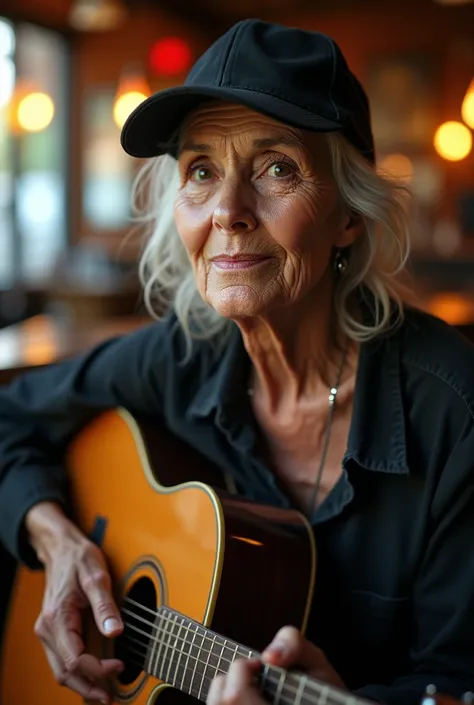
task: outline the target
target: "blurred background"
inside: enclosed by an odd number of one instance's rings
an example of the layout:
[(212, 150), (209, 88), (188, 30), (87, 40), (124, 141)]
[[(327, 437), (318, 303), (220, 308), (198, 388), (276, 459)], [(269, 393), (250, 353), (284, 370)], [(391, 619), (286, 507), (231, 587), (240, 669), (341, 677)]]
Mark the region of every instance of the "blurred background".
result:
[(471, 333), (474, 327), (474, 0), (241, 0), (233, 3), (220, 0), (29, 0), (0, 0), (0, 383), (24, 367), (46, 363), (142, 324), (146, 320), (135, 269), (142, 241), (131, 233), (130, 189), (139, 163), (123, 153), (119, 144), (120, 127), (132, 109), (151, 92), (183, 82), (191, 63), (224, 31), (237, 20), (251, 16), (326, 32), (335, 38), (370, 96), (379, 165), (409, 182), (414, 196), (411, 209), (413, 244), (410, 268), (418, 304)]

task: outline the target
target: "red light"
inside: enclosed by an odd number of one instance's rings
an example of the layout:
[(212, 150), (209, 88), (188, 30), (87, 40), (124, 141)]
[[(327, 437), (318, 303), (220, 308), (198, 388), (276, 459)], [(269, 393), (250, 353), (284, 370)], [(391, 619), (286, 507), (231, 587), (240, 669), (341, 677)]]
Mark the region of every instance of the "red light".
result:
[(189, 46), (184, 40), (177, 37), (169, 37), (157, 41), (153, 46), (150, 53), (150, 65), (154, 72), (158, 74), (163, 74), (170, 75), (183, 73), (190, 67), (191, 61), (191, 51)]

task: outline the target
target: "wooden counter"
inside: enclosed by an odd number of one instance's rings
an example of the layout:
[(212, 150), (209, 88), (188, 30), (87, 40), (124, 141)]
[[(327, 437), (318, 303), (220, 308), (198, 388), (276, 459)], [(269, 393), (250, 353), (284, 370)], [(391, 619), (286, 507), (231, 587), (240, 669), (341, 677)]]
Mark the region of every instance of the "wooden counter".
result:
[[(0, 330), (0, 384), (5, 384), (21, 371), (35, 367), (52, 363), (82, 352), (107, 339), (128, 333), (152, 321), (150, 317), (111, 317), (100, 320), (78, 321), (76, 325), (67, 324), (48, 315), (38, 315), (20, 323)], [(462, 329), (474, 328), (474, 297), (448, 293), (441, 293), (415, 301), (421, 308)]]
[(48, 315), (40, 315), (0, 330), (0, 384), (8, 383), (19, 372), (35, 367), (50, 364), (85, 351), (106, 340), (119, 335), (123, 335), (151, 322), (151, 318), (133, 317), (122, 318), (118, 317), (101, 320), (95, 320), (87, 324), (85, 322), (74, 326), (69, 325)]

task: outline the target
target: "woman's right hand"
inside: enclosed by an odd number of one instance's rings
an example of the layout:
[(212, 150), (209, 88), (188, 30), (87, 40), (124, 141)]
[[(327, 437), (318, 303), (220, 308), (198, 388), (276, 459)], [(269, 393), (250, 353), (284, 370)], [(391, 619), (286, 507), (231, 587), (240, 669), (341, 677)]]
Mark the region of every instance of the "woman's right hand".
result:
[[(35, 632), (40, 639), (57, 682), (77, 692), (85, 699), (111, 702), (106, 687), (107, 678), (123, 669), (123, 663), (117, 659), (100, 659), (86, 652), (82, 634), (84, 609), (90, 606), (97, 627), (104, 636), (111, 637), (117, 636), (123, 629), (122, 619), (111, 592), (111, 581), (104, 558), (99, 548), (85, 537), (62, 513), (60, 509), (46, 503), (31, 510), (27, 520), (31, 541), (45, 567), (46, 585), (42, 609), (35, 626)], [(54, 512), (58, 517), (55, 525)]]

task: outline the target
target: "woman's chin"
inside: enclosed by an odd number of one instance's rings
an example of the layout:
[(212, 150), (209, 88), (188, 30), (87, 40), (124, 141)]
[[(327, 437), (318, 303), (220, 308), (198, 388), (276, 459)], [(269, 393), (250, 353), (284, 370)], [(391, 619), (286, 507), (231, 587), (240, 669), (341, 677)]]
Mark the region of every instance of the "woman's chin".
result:
[(208, 298), (208, 302), (216, 311), (221, 316), (232, 320), (236, 320), (244, 318), (261, 316), (268, 308), (269, 303), (255, 291), (251, 290), (247, 287), (228, 287)]

